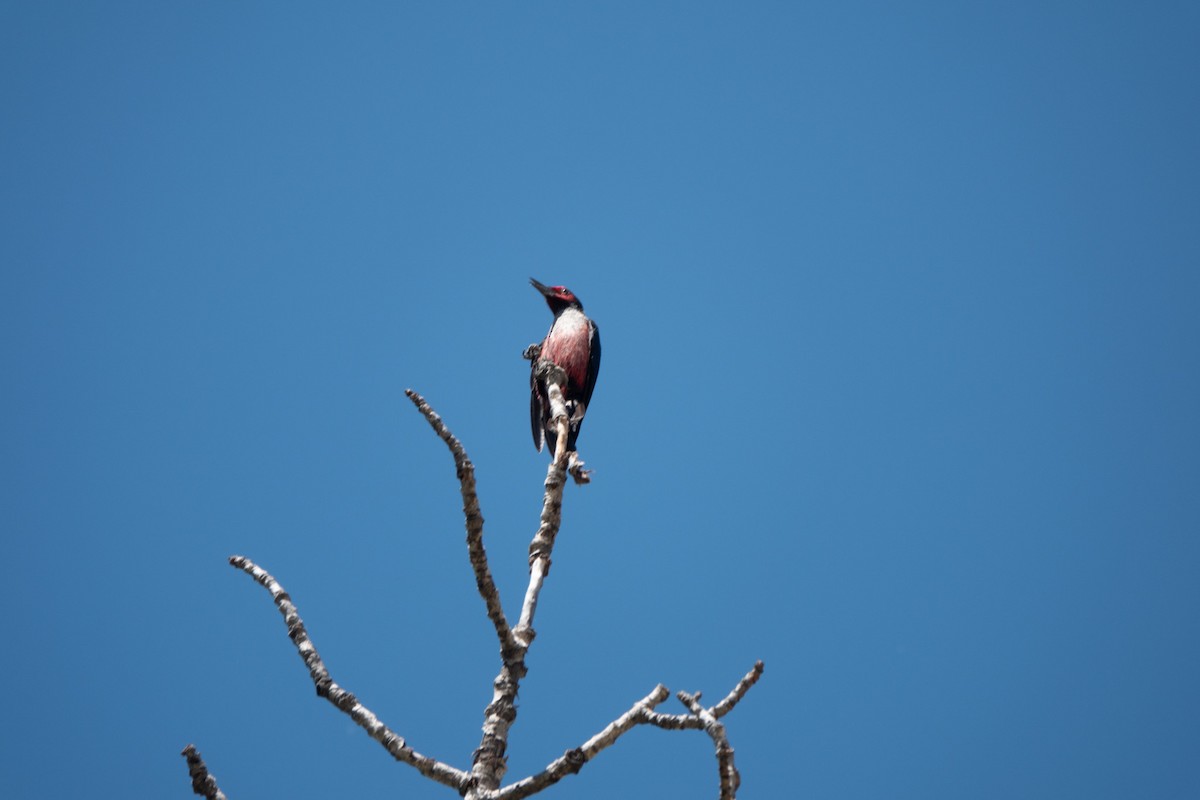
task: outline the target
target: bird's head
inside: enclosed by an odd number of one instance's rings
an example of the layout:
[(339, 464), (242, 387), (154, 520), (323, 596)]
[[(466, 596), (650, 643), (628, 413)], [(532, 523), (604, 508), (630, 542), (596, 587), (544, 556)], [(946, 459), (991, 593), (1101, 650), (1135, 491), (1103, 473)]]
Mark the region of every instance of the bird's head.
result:
[(582, 310), (582, 305), (578, 298), (568, 289), (563, 286), (547, 286), (531, 278), (529, 283), (544, 296), (551, 311), (556, 314), (566, 308), (572, 307)]

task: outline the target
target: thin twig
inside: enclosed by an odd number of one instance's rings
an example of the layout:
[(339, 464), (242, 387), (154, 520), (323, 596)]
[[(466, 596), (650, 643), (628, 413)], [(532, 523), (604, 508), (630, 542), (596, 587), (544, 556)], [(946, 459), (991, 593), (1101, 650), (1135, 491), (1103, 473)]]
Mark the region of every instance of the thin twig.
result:
[(220, 789), (214, 776), (210, 774), (207, 767), (200, 754), (193, 744), (188, 744), (180, 754), (185, 757), (192, 782), (193, 792), (210, 800), (227, 800), (226, 796)]
[(462, 793), (471, 780), (468, 773), (416, 752), (397, 734), (384, 724), (352, 694), (333, 681), (307, 631), (288, 593), (272, 576), (245, 557), (234, 556), (229, 559), (231, 565), (245, 572), (270, 593), (287, 626), (288, 634), (309, 671), (318, 695), (325, 698), (349, 716), (398, 761), (414, 767), (423, 775)]
[(453, 456), (460, 484), (470, 562), (475, 574), (477, 588), (486, 605), (488, 615), (496, 630), (502, 653), (516, 650), (520, 645), (514, 637), (503, 610), (498, 590), (491, 574), (483, 541), (483, 520), (476, 489), (474, 467), (461, 443), (450, 431), (439, 416), (421, 395), (410, 389), (406, 389), (405, 393), (426, 419), (440, 438), (447, 444)]
[(739, 682), (729, 694), (711, 709), (712, 715), (717, 718), (721, 718), (730, 711), (744, 697), (747, 692), (760, 678), (764, 669), (764, 662), (759, 659), (754, 666)]

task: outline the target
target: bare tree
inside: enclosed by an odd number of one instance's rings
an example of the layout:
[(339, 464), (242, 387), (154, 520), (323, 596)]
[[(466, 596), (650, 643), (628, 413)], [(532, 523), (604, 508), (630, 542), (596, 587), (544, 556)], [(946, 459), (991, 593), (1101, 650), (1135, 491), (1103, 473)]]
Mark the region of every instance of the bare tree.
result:
[[(646, 724), (669, 730), (698, 729), (708, 734), (714, 744), (721, 800), (735, 800), (740, 779), (722, 720), (762, 675), (763, 663), (759, 661), (720, 702), (705, 708), (700, 693), (676, 692), (687, 713), (665, 714), (655, 710), (670, 694), (662, 683), (584, 743), (568, 750), (537, 773), (501, 786), (507, 767), (508, 732), (517, 717), (516, 700), (520, 682), (527, 674), (525, 656), (535, 636), (534, 621), (540, 592), (550, 568), (552, 552), (561, 521), (563, 489), (568, 472), (580, 483), (587, 480), (575, 453), (566, 448), (569, 420), (561, 389), (567, 380), (562, 370), (545, 360), (537, 361), (538, 378), (545, 378), (557, 440), (556, 455), (548, 470), (539, 527), (529, 547), (530, 579), (517, 623), (513, 626), (504, 612), (483, 545), (483, 520), (476, 491), (473, 465), (460, 442), (421, 396), (408, 389), (406, 394), (452, 452), (462, 495), (469, 557), (488, 616), (494, 626), (500, 650), (501, 668), (493, 683), (494, 696), (486, 708), (481, 743), (474, 753), (471, 770), (460, 769), (420, 754), (352, 694), (335, 682), (326, 668), (290, 596), (277, 580), (246, 557), (234, 556), (228, 560), (268, 591), (284, 619), (288, 634), (309, 671), (317, 692), (358, 724), (396, 760), (411, 765), (427, 778), (453, 789), (468, 800), (522, 800), (579, 771), (589, 761), (636, 725)], [(211, 800), (226, 799), (193, 744), (183, 749), (195, 793)]]

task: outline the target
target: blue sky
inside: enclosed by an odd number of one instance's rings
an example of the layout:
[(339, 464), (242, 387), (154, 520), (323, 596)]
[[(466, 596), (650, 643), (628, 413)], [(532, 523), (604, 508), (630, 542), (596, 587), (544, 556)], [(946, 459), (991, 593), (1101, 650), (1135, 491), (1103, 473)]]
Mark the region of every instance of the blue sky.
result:
[[(6, 695), (0, 777), (11, 796), (190, 797), (180, 748), (194, 741), (231, 797), (454, 796), (391, 759), (331, 706), (317, 699), (267, 594), (224, 562), (234, 552), (253, 558), (289, 588), (334, 676), (422, 752), (467, 767), (499, 660), (468, 564), (450, 455), (402, 396), (407, 386), (425, 394), (475, 459), (492, 566), (511, 614), (521, 598), (547, 457), (529, 444), (526, 345), (542, 337), (551, 317), (526, 278), (572, 287), (602, 328), (605, 359), (580, 447), (596, 481), (569, 489), (510, 748), (510, 776), (529, 774), (588, 737), (660, 682), (717, 700), (760, 657), (766, 676), (727, 720), (747, 797), (938, 798), (1182, 797), (1199, 795), (1200, 427), (1198, 10), (1187, 3), (547, 3), (489, 4), (7, 3), (0, 10), (0, 348), (0, 526), (8, 555), (0, 565)], [(715, 762), (703, 734), (637, 730), (546, 796), (562, 798), (715, 796)]]

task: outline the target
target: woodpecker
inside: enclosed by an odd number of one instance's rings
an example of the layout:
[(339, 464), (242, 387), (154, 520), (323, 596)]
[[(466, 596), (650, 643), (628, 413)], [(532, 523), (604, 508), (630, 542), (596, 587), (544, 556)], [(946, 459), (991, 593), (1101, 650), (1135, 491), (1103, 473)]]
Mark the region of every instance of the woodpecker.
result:
[(550, 406), (545, 383), (537, 379), (537, 364), (539, 357), (560, 367), (567, 374), (567, 385), (562, 392), (570, 420), (567, 447), (568, 452), (575, 450), (580, 427), (593, 393), (602, 353), (597, 325), (584, 314), (582, 304), (572, 292), (563, 286), (547, 286), (531, 278), (529, 283), (544, 296), (555, 319), (540, 347), (540, 356), (532, 359), (531, 388), (531, 422), (533, 439), (538, 452), (546, 442), (553, 458), (557, 444), (557, 435), (550, 427)]

